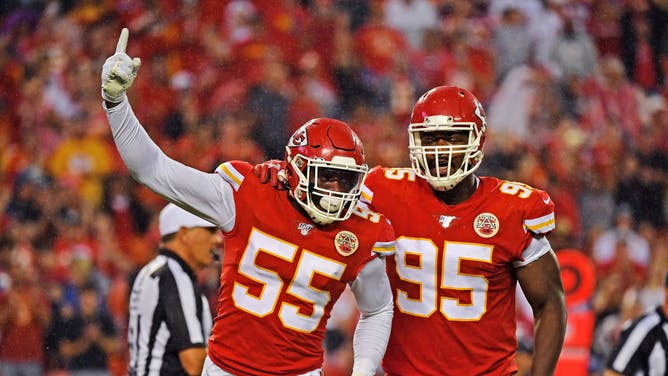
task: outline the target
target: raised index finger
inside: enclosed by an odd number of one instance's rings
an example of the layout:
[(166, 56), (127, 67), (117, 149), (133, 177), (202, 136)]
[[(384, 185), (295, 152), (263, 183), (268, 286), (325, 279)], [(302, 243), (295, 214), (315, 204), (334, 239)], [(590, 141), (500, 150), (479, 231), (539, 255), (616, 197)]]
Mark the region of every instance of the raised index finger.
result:
[(115, 52), (118, 53), (124, 53), (126, 50), (129, 34), (129, 32), (127, 28), (123, 28), (120, 35)]

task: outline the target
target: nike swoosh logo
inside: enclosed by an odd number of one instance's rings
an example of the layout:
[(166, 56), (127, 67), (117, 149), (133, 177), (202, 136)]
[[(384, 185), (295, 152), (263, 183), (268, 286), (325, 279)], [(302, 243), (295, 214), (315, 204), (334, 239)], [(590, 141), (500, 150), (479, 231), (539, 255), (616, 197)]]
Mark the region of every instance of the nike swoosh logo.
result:
[(550, 203), (550, 199), (549, 197), (547, 198), (543, 198), (543, 201), (545, 204), (549, 204)]

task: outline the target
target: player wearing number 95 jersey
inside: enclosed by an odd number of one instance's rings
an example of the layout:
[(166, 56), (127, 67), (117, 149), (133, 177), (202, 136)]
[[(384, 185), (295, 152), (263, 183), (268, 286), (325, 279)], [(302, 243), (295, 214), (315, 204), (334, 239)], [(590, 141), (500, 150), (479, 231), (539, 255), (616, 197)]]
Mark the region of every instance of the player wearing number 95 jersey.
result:
[(348, 125), (338, 120), (323, 118), (309, 121), (293, 134), (286, 148), (287, 178), (291, 188), (286, 192), (260, 183), (249, 163), (237, 161), (220, 164), (215, 173), (206, 173), (189, 167), (167, 157), (145, 132), (132, 110), (125, 93), (136, 76), (140, 62), (125, 53), (129, 31), (123, 29), (115, 54), (106, 60), (102, 72), (102, 96), (116, 146), (126, 165), (136, 179), (177, 205), (219, 226), (226, 236), (218, 306), (202, 375), (319, 375), (323, 356), (322, 345), (326, 323), (333, 305), (348, 284), (356, 298), (361, 317), (355, 333), (353, 374), (358, 375), (373, 375), (384, 353), (390, 329), (393, 309), (392, 296), (383, 260), (377, 256), (394, 252), (394, 233), (386, 217), (371, 212), (355, 211), (364, 178), (368, 171), (361, 142)]
[(535, 317), (535, 348), (531, 375), (548, 375), (553, 373), (563, 343), (566, 317), (563, 289), (555, 256), (545, 236), (555, 227), (553, 203), (547, 193), (524, 184), (474, 175), (482, 160), (486, 125), (483, 107), (469, 91), (455, 87), (437, 87), (424, 94), (415, 104), (409, 128), (409, 150), (412, 169), (373, 168), (365, 181), (362, 198), (372, 209), (382, 213), (390, 219), (398, 237), (395, 257), (387, 262), (387, 270), (395, 297), (395, 309), (391, 335), (382, 365), (388, 375), (467, 375), (510, 375), (516, 372), (515, 297), (517, 280), (531, 304)]

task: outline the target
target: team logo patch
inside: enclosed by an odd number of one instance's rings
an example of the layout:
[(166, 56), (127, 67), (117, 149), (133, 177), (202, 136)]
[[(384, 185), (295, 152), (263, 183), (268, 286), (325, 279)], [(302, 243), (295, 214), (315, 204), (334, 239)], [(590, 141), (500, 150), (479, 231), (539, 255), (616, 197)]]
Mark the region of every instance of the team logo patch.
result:
[(312, 224), (303, 223), (299, 223), (298, 226), (298, 230), (300, 231), (301, 235), (306, 236), (315, 226)]
[(347, 231), (341, 231), (335, 236), (334, 240), (334, 244), (337, 252), (343, 256), (349, 256), (355, 252), (358, 249), (359, 243), (357, 236), (351, 232)]
[(490, 238), (496, 235), (499, 230), (499, 223), (498, 218), (494, 215), (490, 213), (480, 213), (475, 219), (473, 224), (474, 230), (478, 235), (484, 238)]

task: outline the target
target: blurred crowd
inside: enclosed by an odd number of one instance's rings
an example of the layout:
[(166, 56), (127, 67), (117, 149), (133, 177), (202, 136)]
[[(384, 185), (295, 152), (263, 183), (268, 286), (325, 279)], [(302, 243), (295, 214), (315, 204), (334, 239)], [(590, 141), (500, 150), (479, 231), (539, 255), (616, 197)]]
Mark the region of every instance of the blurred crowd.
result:
[[(123, 374), (126, 370), (126, 333), (128, 282), (141, 265), (153, 257), (159, 241), (156, 219), (165, 200), (133, 181), (115, 150), (100, 98), (100, 70), (105, 59), (111, 55), (122, 26), (130, 29), (129, 55), (142, 58), (142, 66), (129, 96), (141, 123), (169, 156), (202, 170), (211, 171), (222, 161), (238, 159), (255, 163), (281, 157), (288, 135), (309, 118), (325, 116), (346, 120), (362, 136), (370, 165), (408, 166), (407, 118), (418, 95), (432, 87), (449, 83), (468, 88), (479, 97), (487, 110), (489, 126), (482, 172), (548, 190), (556, 204), (557, 230), (549, 237), (554, 249), (576, 249), (588, 257), (597, 272), (596, 287), (588, 304), (595, 318), (589, 364), (591, 376), (599, 374), (623, 323), (660, 303), (663, 276), (668, 269), (667, 193), (668, 161), (668, 0), (3, 0), (0, 13), (0, 362), (54, 374)], [(342, 303), (335, 314), (326, 345), (328, 374), (346, 374), (349, 361), (350, 334), (354, 324), (355, 310)], [(217, 265), (202, 277), (215, 305)]]

